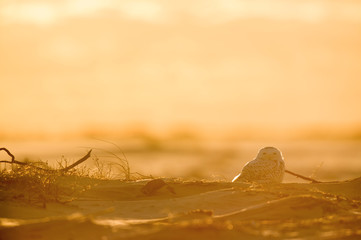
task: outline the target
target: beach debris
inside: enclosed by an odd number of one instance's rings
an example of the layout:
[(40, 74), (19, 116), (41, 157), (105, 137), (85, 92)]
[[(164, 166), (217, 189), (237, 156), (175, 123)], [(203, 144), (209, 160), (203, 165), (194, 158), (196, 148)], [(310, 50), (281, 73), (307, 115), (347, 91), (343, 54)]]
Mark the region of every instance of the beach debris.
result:
[(176, 194), (173, 188), (162, 179), (155, 179), (150, 181), (147, 184), (141, 188), (141, 192), (144, 194), (149, 196), (154, 194), (159, 190), (164, 187), (170, 192), (173, 194)]
[(302, 175), (292, 172), (288, 170), (285, 170), (285, 172), (297, 177), (305, 180), (310, 181), (313, 183), (321, 183), (321, 181), (316, 180), (312, 178), (306, 177)]
[(77, 161), (70, 165), (64, 168), (58, 169), (50, 169), (39, 167), (31, 163), (23, 162), (15, 160), (15, 156), (6, 148), (0, 148), (0, 151), (4, 151), (11, 157), (11, 161), (3, 160), (0, 161), (0, 163), (16, 164), (25, 166), (29, 166), (37, 169), (42, 170), (46, 172), (59, 172), (64, 173), (75, 167), (80, 164), (87, 160), (90, 156), (92, 151), (92, 149), (88, 151), (88, 153), (83, 157)]

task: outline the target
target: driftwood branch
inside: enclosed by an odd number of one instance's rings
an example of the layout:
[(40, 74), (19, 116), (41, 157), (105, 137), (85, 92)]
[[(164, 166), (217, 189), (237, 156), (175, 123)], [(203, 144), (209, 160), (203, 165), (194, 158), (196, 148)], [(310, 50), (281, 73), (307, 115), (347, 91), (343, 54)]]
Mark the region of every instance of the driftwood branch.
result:
[(285, 170), (285, 172), (297, 177), (298, 177), (305, 180), (310, 181), (313, 183), (321, 183), (320, 181), (307, 177), (297, 174), (288, 170)]
[[(8, 149), (4, 148), (0, 148), (0, 152), (2, 150), (6, 152), (11, 158), (12, 163), (14, 160), (15, 162), (15, 157)], [(0, 161), (3, 162), (7, 162), (5, 161)]]
[(34, 168), (48, 172), (62, 172), (62, 173), (66, 172), (80, 164), (85, 161), (90, 157), (92, 150), (91, 150), (83, 157), (74, 163), (67, 167), (60, 169), (47, 169), (36, 166), (30, 163), (27, 163), (19, 161), (16, 160), (15, 157), (8, 149), (4, 148), (0, 148), (0, 151), (4, 151), (11, 157), (11, 161), (4, 160), (0, 161), (0, 163), (16, 164), (25, 166), (29, 166)]
[(13, 164), (13, 163), (21, 165), (29, 165), (29, 164), (15, 160), (15, 157), (8, 149), (4, 148), (0, 148), (0, 152), (2, 150), (6, 152), (11, 158), (11, 161), (8, 161), (4, 160), (0, 161), (0, 163), (8, 163)]
[(69, 166), (62, 169), (60, 169), (57, 171), (65, 172), (71, 169), (85, 161), (90, 157), (92, 150), (92, 148), (86, 155), (74, 163)]

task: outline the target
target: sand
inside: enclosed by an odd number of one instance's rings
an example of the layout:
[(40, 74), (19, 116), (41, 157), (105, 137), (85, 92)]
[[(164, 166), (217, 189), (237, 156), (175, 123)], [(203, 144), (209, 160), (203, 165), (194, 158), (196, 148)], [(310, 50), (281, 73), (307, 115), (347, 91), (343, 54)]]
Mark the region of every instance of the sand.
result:
[(177, 179), (163, 179), (166, 184), (148, 195), (141, 191), (151, 179), (138, 181), (126, 182), (118, 180), (93, 180), (92, 187), (65, 203), (48, 202), (45, 208), (14, 199), (7, 199), (5, 191), (1, 193), (0, 210), (0, 239), (209, 239), (361, 239), (361, 178), (347, 181), (312, 184), (308, 183), (288, 183), (269, 185), (224, 182), (192, 181)]

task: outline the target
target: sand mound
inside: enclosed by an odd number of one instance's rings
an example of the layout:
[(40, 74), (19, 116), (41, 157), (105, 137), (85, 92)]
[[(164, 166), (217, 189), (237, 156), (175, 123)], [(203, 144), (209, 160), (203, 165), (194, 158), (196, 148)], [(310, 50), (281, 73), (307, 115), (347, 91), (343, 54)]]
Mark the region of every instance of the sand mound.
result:
[(327, 216), (333, 214), (344, 214), (347, 212), (342, 207), (338, 206), (338, 204), (326, 199), (318, 198), (311, 196), (293, 196), (275, 200), (274, 200), (247, 208), (240, 210), (240, 211), (220, 216), (219, 218), (231, 220), (274, 220), (297, 219), (303, 219), (318, 218)]
[[(18, 226), (10, 227), (4, 227), (0, 228), (0, 239), (101, 239), (101, 237), (107, 234), (111, 231), (110, 227), (103, 226), (95, 224), (91, 219), (84, 217), (80, 215), (72, 215), (68, 217), (58, 218), (46, 218), (38, 220), (29, 221), (13, 221), (12, 224)], [(7, 219), (2, 219), (1, 223), (5, 225), (10, 221)]]
[[(92, 188), (82, 194), (75, 200), (67, 204), (49, 203), (46, 209), (13, 200), (4, 200), (0, 202), (0, 239), (163, 239), (241, 239), (258, 239), (262, 238), (281, 239), (287, 238), (318, 239), (361, 239), (361, 204), (360, 197), (361, 181), (357, 179), (351, 181), (314, 184), (292, 184), (258, 185), (223, 182), (188, 182), (179, 180), (165, 179), (166, 186), (170, 186), (173, 191), (169, 191), (164, 187), (160, 187), (150, 193), (142, 191), (149, 181), (130, 182), (112, 181), (101, 180), (95, 183)], [(75, 211), (80, 214), (74, 215)]]

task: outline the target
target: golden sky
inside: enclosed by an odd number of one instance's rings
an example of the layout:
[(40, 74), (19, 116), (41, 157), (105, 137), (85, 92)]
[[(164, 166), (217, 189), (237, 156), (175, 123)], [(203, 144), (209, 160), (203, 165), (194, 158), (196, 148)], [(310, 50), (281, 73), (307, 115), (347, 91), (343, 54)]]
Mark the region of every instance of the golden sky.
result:
[(199, 0), (191, 1), (131, 0), (127, 1), (105, 0), (8, 1), (4, 0), (0, 2), (0, 109), (0, 136), (10, 137), (29, 134), (47, 134), (54, 135), (73, 132), (122, 130), (143, 126), (155, 132), (165, 132), (178, 127), (189, 128), (211, 133), (230, 133), (245, 130), (259, 130), (288, 133), (301, 129), (322, 127), (326, 128), (349, 129), (361, 126), (361, 1), (305, 0)]

